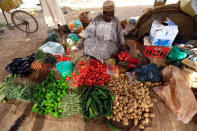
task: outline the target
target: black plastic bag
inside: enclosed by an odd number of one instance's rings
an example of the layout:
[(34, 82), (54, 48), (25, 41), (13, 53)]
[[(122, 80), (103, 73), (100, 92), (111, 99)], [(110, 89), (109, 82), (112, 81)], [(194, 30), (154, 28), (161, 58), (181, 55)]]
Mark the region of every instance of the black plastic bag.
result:
[(144, 82), (149, 81), (153, 83), (158, 82), (160, 82), (162, 79), (161, 75), (156, 65), (157, 64), (150, 64), (140, 67), (133, 68), (129, 71), (134, 71), (136, 76), (137, 76), (137, 79), (142, 82)]

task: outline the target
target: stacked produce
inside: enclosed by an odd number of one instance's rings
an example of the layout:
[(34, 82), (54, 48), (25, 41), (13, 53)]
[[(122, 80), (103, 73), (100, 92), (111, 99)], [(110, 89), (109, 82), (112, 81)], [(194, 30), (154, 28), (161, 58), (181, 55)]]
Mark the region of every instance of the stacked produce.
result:
[(73, 115), (82, 113), (82, 109), (81, 104), (82, 103), (81, 92), (78, 90), (71, 90), (73, 91), (68, 91), (64, 97), (63, 95), (61, 102), (61, 106), (60, 106), (62, 110), (62, 116), (65, 117), (71, 116)]
[(35, 61), (31, 64), (31, 68), (37, 71), (42, 72), (47, 72), (51, 67), (52, 69), (53, 65), (56, 61), (56, 59), (51, 54), (47, 54), (40, 50), (37, 50), (35, 53)]
[(83, 116), (85, 121), (89, 119), (96, 118), (98, 118), (100, 116), (110, 116), (111, 114), (112, 108), (114, 97), (114, 96), (111, 91), (108, 90), (107, 87), (103, 87), (94, 85), (93, 87), (85, 86), (83, 90), (82, 91), (82, 104)]
[(52, 68), (53, 65), (49, 63), (47, 64), (46, 64), (39, 62), (33, 62), (31, 66), (32, 69), (39, 71), (44, 71), (42, 72), (47, 71), (51, 68)]
[(128, 126), (131, 119), (134, 123), (134, 127), (138, 125), (140, 129), (144, 129), (146, 125), (148, 125), (150, 121), (150, 118), (155, 117), (155, 114), (150, 112), (152, 107), (153, 107), (153, 102), (151, 101), (155, 101), (155, 98), (151, 99), (150, 94), (150, 89), (146, 87), (146, 85), (142, 83), (139, 82), (135, 85), (131, 85), (128, 78), (125, 74), (121, 74), (120, 77), (111, 77), (111, 78), (108, 84), (108, 88), (113, 92), (115, 99), (113, 105), (113, 112), (112, 110), (113, 115), (112, 116), (108, 116), (107, 119), (110, 119), (114, 121), (121, 122), (124, 126)]
[(36, 86), (35, 90), (34, 99), (34, 103), (35, 103), (32, 109), (33, 112), (35, 112), (40, 115), (43, 114), (49, 114), (52, 116), (57, 117), (55, 118), (60, 118), (62, 113), (62, 109), (60, 108), (61, 102), (62, 97), (66, 94), (66, 90), (68, 87), (68, 86), (67, 82), (63, 79), (59, 80), (55, 80), (55, 73), (53, 72), (51, 72), (49, 76), (47, 76), (46, 80), (41, 83), (41, 85)]
[(121, 72), (125, 72), (127, 70), (128, 66), (128, 60), (130, 56), (126, 51), (124, 52), (122, 51), (119, 55), (118, 53), (118, 57), (119, 61), (118, 64), (121, 69)]
[(17, 78), (11, 75), (8, 75), (6, 79), (2, 82), (0, 82), (0, 101), (4, 99), (5, 97), (9, 99), (16, 100), (29, 101), (33, 101), (33, 97), (35, 84), (30, 82), (26, 83), (25, 82), (23, 83), (18, 80), (18, 81), (14, 78)]
[(128, 60), (130, 56), (126, 51), (124, 53), (123, 51), (119, 54), (118, 55), (119, 60), (123, 61), (127, 61)]
[(35, 53), (35, 57), (36, 61), (39, 61), (40, 62), (53, 64), (57, 61), (56, 60), (53, 55), (46, 53), (45, 53), (41, 50), (37, 50)]
[(7, 85), (11, 83), (13, 79), (13, 75), (8, 75), (4, 81), (2, 82), (0, 82), (0, 102), (5, 100), (3, 99), (6, 97), (4, 91), (5, 93), (6, 88), (10, 87), (8, 86)]
[(4, 93), (6, 97), (6, 98), (14, 100), (30, 101), (33, 101), (34, 87), (34, 85), (29, 83), (30, 84), (24, 85), (20, 83), (15, 82), (11, 82), (9, 83), (8, 83), (4, 86), (6, 86), (5, 92), (4, 90)]
[(58, 62), (63, 61), (70, 61), (72, 59), (69, 57), (57, 55), (53, 55), (56, 59)]
[(6, 69), (9, 73), (14, 74), (21, 75), (19, 76), (24, 77), (28, 75), (32, 72), (32, 70), (30, 66), (33, 61), (35, 60), (34, 58), (34, 54), (32, 54), (26, 58), (17, 58), (13, 59), (11, 63), (6, 66)]
[(78, 75), (75, 73), (72, 74), (72, 77), (75, 82), (76, 80), (76, 86), (81, 87), (79, 86), (86, 85), (92, 86), (95, 85), (105, 86), (103, 85), (109, 81), (110, 77), (107, 73), (106, 70), (106, 65), (104, 65), (100, 62), (97, 60), (90, 60), (88, 63), (80, 61), (78, 65)]

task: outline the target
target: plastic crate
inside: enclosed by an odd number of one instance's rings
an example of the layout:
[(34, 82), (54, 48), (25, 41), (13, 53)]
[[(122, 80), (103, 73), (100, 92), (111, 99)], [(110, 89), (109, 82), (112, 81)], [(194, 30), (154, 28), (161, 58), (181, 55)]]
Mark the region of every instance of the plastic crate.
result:
[(4, 11), (8, 11), (16, 8), (24, 2), (21, 0), (3, 0), (1, 1), (0, 2), (0, 9), (2, 9)]
[(163, 59), (167, 56), (171, 49), (170, 47), (166, 47), (156, 46), (144, 46), (144, 56), (149, 57), (159, 58)]

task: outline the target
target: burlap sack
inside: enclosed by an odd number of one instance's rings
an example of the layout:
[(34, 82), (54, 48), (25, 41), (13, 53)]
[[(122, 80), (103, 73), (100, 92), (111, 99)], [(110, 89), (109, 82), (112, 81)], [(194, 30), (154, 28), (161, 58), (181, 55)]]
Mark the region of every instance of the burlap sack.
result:
[(149, 10), (145, 12), (144, 13), (139, 19), (136, 25), (135, 26), (135, 30), (137, 30), (137, 38), (139, 39), (143, 39), (144, 36), (150, 33), (150, 31), (153, 21), (157, 19), (163, 20), (164, 19), (167, 17), (171, 20), (177, 25), (178, 25), (179, 32), (177, 36), (177, 40), (180, 40), (184, 42), (190, 39), (191, 36), (197, 29), (196, 30), (197, 25), (194, 20), (195, 19), (191, 17), (180, 10), (178, 4), (174, 4), (176, 5), (168, 5)]
[(163, 71), (162, 69), (162, 76), (165, 83), (163, 87), (158, 87), (154, 88), (154, 90), (164, 101), (171, 110), (177, 117), (177, 119), (182, 120), (184, 123), (188, 123), (197, 112), (197, 102), (193, 93), (191, 89), (191, 85), (189, 79), (185, 73), (180, 69), (174, 66), (170, 65), (171, 66), (167, 66)]

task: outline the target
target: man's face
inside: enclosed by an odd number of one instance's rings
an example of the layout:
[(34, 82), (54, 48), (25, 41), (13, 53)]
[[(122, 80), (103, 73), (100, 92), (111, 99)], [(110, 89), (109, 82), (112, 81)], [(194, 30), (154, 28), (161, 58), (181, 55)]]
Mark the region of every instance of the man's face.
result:
[(103, 11), (103, 17), (104, 21), (109, 22), (111, 21), (114, 16), (114, 10), (110, 11)]

